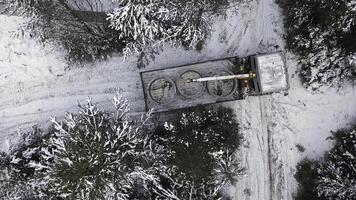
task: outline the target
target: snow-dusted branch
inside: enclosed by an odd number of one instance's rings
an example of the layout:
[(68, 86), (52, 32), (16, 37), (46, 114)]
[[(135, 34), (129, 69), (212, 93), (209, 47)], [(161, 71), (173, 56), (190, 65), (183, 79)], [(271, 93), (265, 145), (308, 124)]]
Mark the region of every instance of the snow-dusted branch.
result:
[(126, 57), (133, 53), (140, 54), (144, 52), (148, 53), (158, 51), (164, 44), (179, 45), (183, 44), (189, 47), (202, 40), (206, 37), (207, 30), (209, 26), (202, 14), (199, 7), (189, 2), (183, 5), (176, 1), (164, 0), (119, 0), (117, 8), (107, 15), (107, 19), (110, 23), (110, 27), (115, 30), (116, 30), (119, 37), (127, 42), (127, 46), (123, 51), (124, 57)]

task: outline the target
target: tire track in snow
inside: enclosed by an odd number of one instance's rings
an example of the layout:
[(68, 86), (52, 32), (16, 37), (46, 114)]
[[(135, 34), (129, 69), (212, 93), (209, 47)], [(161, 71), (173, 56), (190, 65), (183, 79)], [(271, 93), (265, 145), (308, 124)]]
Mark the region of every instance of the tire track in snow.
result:
[[(241, 123), (244, 124), (243, 120), (248, 120), (249, 127), (245, 127), (242, 131), (250, 144), (248, 148), (243, 149), (241, 155), (244, 159), (243, 163), (251, 168), (247, 173), (247, 177), (243, 177), (241, 181), (236, 185), (235, 199), (256, 200), (290, 200), (291, 195), (282, 196), (281, 187), (281, 183), (285, 182), (285, 174), (278, 171), (280, 164), (276, 160), (279, 156), (280, 152), (276, 149), (275, 140), (275, 131), (273, 127), (276, 122), (271, 118), (274, 113), (272, 109), (272, 100), (270, 96), (258, 97), (257, 103), (255, 97), (249, 98), (248, 101), (255, 106), (259, 104), (259, 110), (246, 106), (244, 102), (236, 102), (237, 112), (242, 119)], [(278, 21), (280, 13), (278, 13), (278, 7), (273, 0), (252, 1), (252, 6), (249, 11), (250, 15), (249, 20), (244, 23), (244, 28), (243, 37), (239, 34), (237, 38), (231, 38), (231, 47), (230, 51), (238, 52), (238, 54), (242, 54), (260, 53), (276, 50), (274, 46), (279, 46), (283, 48), (282, 31), (281, 24), (282, 20)], [(246, 188), (251, 190), (247, 196), (242, 188)], [(250, 116), (244, 115), (240, 115), (240, 112), (251, 113)], [(232, 43), (237, 44), (234, 49)], [(257, 170), (254, 165), (260, 166)], [(252, 157), (258, 158), (262, 160), (253, 159)], [(250, 136), (255, 134), (255, 137)], [(244, 111), (239, 111), (241, 109)]]
[[(134, 59), (123, 62), (120, 58), (113, 58), (105, 62), (98, 62), (85, 68), (68, 70), (62, 77), (49, 76), (49, 78), (37, 77), (35, 73), (31, 73), (31, 80), (27, 82), (10, 82), (0, 90), (1, 97), (0, 102), (0, 140), (5, 141), (9, 134), (16, 135), (16, 127), (29, 127), (37, 123), (46, 125), (50, 115), (57, 116), (63, 116), (66, 111), (73, 112), (78, 110), (75, 102), (85, 100), (86, 96), (91, 96), (95, 102), (106, 109), (110, 108), (110, 98), (114, 92), (112, 88), (121, 87), (124, 91), (133, 107), (133, 112), (139, 112), (143, 110), (143, 96), (138, 74), (139, 70), (135, 69)], [(281, 37), (272, 30), (274, 26), (270, 12), (275, 12), (273, 5), (273, 0), (248, 0), (241, 8), (238, 15), (231, 14), (226, 20), (222, 19), (214, 25), (215, 29), (211, 39), (207, 43), (201, 54), (169, 48), (156, 57), (156, 60), (145, 70), (162, 68), (209, 59), (230, 56), (245, 56), (268, 50), (269, 46), (274, 44), (281, 45)], [(244, 126), (243, 130), (246, 131), (246, 140), (242, 152), (242, 161), (248, 168), (247, 178), (242, 179), (236, 188), (236, 199), (267, 200), (273, 195), (271, 187), (275, 188), (275, 182), (271, 182), (271, 167), (269, 163), (268, 147), (272, 145), (268, 143), (266, 110), (263, 105), (265, 97), (252, 97), (248, 100), (234, 103), (231, 105), (241, 114), (239, 119)], [(224, 30), (227, 36), (225, 42), (218, 42), (220, 35)], [(27, 70), (17, 69), (24, 73), (29, 73)], [(24, 56), (17, 56), (20, 60)], [(12, 58), (11, 62), (17, 61)], [(11, 70), (12, 74), (16, 71)]]
[(269, 190), (269, 199), (272, 200), (273, 200), (273, 184), (274, 184), (272, 180), (273, 180), (272, 168), (271, 153), (271, 136), (270, 123), (271, 123), (269, 114), (270, 106), (270, 98), (269, 96), (265, 96), (263, 97), (259, 97), (260, 106), (261, 110), (261, 118), (262, 122), (261, 124), (264, 131), (264, 135), (265, 133), (267, 138), (266, 144), (267, 142), (267, 157), (268, 169), (268, 173), (269, 185), (267, 186)]
[(233, 195), (234, 199), (243, 200), (269, 200), (270, 192), (270, 185), (268, 157), (268, 149), (267, 125), (266, 127), (267, 119), (263, 107), (265, 106), (263, 101), (264, 97), (250, 97), (245, 101), (238, 101), (227, 105), (233, 106), (237, 114), (237, 118), (240, 124), (241, 131), (244, 135), (245, 142), (238, 153), (242, 166), (247, 167), (246, 175), (240, 178), (237, 184)]

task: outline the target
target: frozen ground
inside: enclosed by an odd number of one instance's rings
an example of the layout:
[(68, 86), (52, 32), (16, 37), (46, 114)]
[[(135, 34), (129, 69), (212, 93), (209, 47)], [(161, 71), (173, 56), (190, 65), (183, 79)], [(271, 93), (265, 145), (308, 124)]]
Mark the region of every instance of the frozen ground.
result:
[[(326, 139), (331, 131), (348, 124), (356, 115), (356, 89), (350, 87), (339, 93), (329, 90), (322, 94), (313, 94), (302, 88), (295, 72), (297, 67), (292, 55), (287, 54), (288, 63), (291, 81), (291, 87), (288, 97), (278, 93), (271, 96), (252, 97), (247, 100), (225, 103), (235, 109), (243, 131), (245, 135), (245, 142), (239, 154), (243, 165), (247, 167), (247, 174), (229, 191), (234, 195), (236, 200), (290, 200), (296, 187), (293, 176), (297, 161), (304, 156), (319, 157), (331, 145)], [(108, 109), (112, 95), (118, 87), (122, 88), (132, 105), (132, 112), (142, 112), (144, 108), (143, 96), (138, 71), (133, 58), (125, 61), (118, 57), (112, 58), (104, 62), (99, 62), (83, 67), (71, 66), (68, 70), (60, 49), (40, 46), (30, 39), (22, 39), (10, 38), (11, 34), (22, 20), (15, 17), (0, 16), (0, 93), (0, 140), (2, 144), (1, 148), (6, 149), (16, 134), (17, 128), (26, 129), (38, 123), (45, 126), (50, 116), (63, 116), (65, 111), (73, 112), (77, 110), (76, 102), (84, 100), (87, 96), (91, 96), (101, 106)], [(187, 52), (182, 50), (168, 48), (149, 66), (145, 70), (160, 68), (233, 55), (243, 56), (283, 49), (282, 28), (282, 23), (279, 9), (273, 0), (250, 0), (237, 10), (231, 9), (226, 18), (216, 19), (212, 36), (201, 53)], [(304, 153), (297, 152), (296, 144), (301, 144), (307, 149)]]
[[(240, 152), (242, 161), (248, 170), (246, 176), (231, 190), (235, 195), (235, 199), (258, 200), (256, 199), (281, 200), (279, 199), (288, 200), (293, 199), (293, 193), (296, 192), (296, 183), (293, 177), (296, 171), (295, 167), (299, 160), (305, 157), (318, 159), (329, 149), (332, 143), (326, 138), (331, 136), (330, 131), (346, 127), (355, 120), (356, 114), (356, 88), (350, 87), (346, 87), (343, 91), (337, 92), (331, 88), (322, 94), (313, 94), (303, 88), (300, 84), (298, 77), (295, 76), (296, 62), (287, 54), (291, 83), (291, 87), (287, 96), (280, 94), (275, 94), (270, 96), (256, 97), (250, 97), (248, 101), (234, 102), (228, 104), (235, 109), (242, 126), (246, 141)], [(305, 152), (299, 152), (296, 146), (298, 143), (305, 148)]]

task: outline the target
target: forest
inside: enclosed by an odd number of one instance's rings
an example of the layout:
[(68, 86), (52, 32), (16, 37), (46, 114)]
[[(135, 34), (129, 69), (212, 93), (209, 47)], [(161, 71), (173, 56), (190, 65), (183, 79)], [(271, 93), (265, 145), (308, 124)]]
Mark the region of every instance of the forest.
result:
[[(121, 0), (92, 0), (88, 1), (46, 0), (5, 0), (0, 3), (1, 20), (0, 69), (0, 140), (8, 141), (8, 148), (0, 152), (0, 199), (39, 200), (64, 199), (161, 200), (220, 200), (247, 199), (344, 200), (356, 199), (356, 110), (354, 86), (356, 82), (356, 0)], [(289, 93), (280, 93), (249, 97), (235, 103), (222, 103), (183, 109), (161, 114), (153, 110), (143, 111), (141, 87), (137, 77), (143, 71), (231, 56), (242, 56), (269, 53), (280, 50), (285, 55), (291, 82)], [(14, 31), (6, 31), (5, 27), (11, 27), (13, 18), (21, 21)], [(64, 67), (62, 74), (54, 74), (52, 68), (62, 62)], [(49, 71), (49, 78), (36, 68), (31, 72), (32, 65)], [(20, 44), (28, 45), (24, 50), (21, 46), (10, 48)], [(37, 48), (47, 53), (35, 54)], [(265, 21), (276, 26), (271, 27)]]

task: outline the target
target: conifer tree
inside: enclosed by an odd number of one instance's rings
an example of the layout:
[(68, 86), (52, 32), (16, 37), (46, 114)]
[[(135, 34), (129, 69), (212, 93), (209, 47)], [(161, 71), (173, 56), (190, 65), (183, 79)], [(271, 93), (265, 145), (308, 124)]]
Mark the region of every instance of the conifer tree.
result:
[(293, 0), (278, 0), (283, 10), (285, 18), (286, 39), (287, 47), (298, 56), (301, 65), (300, 74), (305, 85), (311, 89), (318, 89), (321, 85), (334, 86), (341, 86), (346, 81), (351, 80), (355, 80), (356, 74), (356, 1), (352, 0)]
[(335, 133), (334, 134), (335, 141), (336, 143), (332, 150), (328, 152), (325, 159), (325, 163), (320, 166), (318, 170), (319, 178), (317, 189), (319, 196), (324, 197), (329, 200), (337, 200), (356, 199), (356, 127), (352, 130), (341, 130)]
[(161, 149), (149, 141), (143, 130), (149, 117), (149, 113), (141, 120), (135, 122), (129, 121), (124, 118), (129, 109), (127, 101), (120, 94), (114, 98), (113, 103), (116, 110), (115, 114), (111, 115), (102, 111), (89, 99), (86, 105), (81, 106), (81, 110), (77, 115), (67, 114), (65, 120), (61, 122), (53, 118), (52, 121), (54, 125), (54, 134), (47, 142), (47, 147), (41, 149), (44, 154), (42, 162), (32, 163), (38, 171), (45, 170), (44, 173), (39, 173), (40, 177), (42, 174), (40, 185), (51, 193), (56, 194), (63, 198), (76, 199), (130, 199), (132, 195), (137, 195), (162, 196), (166, 197), (172, 194), (167, 190), (160, 186), (160, 176), (164, 176), (164, 167), (161, 162), (160, 153)]
[(35, 168), (29, 165), (34, 161), (38, 162), (41, 156), (41, 152), (40, 149), (43, 144), (40, 140), (44, 137), (42, 134), (42, 130), (36, 127), (33, 127), (33, 131), (26, 132), (24, 133), (20, 133), (20, 136), (17, 142), (11, 148), (8, 153), (0, 152), (0, 199), (35, 199), (33, 187), (36, 183), (32, 179), (35, 173)]
[(300, 184), (299, 190), (295, 199), (298, 200), (307, 200), (311, 199), (316, 200), (351, 200), (356, 199), (356, 125), (352, 129), (343, 129), (333, 133), (334, 147), (327, 152), (323, 159), (314, 161), (306, 160), (302, 161), (298, 166), (298, 171), (295, 177)]
[(176, 116), (174, 120), (158, 127), (153, 135), (155, 141), (165, 147), (168, 155), (168, 165), (173, 167), (172, 176), (179, 182), (183, 182), (182, 187), (177, 189), (177, 195), (183, 199), (223, 199), (223, 190), (225, 186), (236, 182), (238, 175), (244, 174), (244, 169), (240, 166), (235, 157), (235, 153), (242, 141), (242, 137), (239, 131), (239, 127), (232, 110), (228, 108), (220, 107), (215, 109), (199, 108), (181, 112)]
[(20, 144), (15, 146), (9, 154), (0, 154), (0, 199), (110, 199), (116, 200), (143, 199), (163, 199), (176, 200), (195, 199), (199, 200), (224, 198), (223, 191), (224, 187), (235, 182), (238, 175), (244, 171), (239, 165), (235, 156), (235, 152), (241, 141), (241, 136), (238, 132), (238, 127), (231, 109), (221, 108), (214, 110), (199, 109), (191, 112), (184, 112), (180, 114), (176, 121), (166, 123), (153, 132), (149, 126), (150, 113), (145, 114), (140, 120), (129, 120), (126, 115), (129, 110), (128, 101), (119, 93), (113, 99), (114, 112), (103, 112), (90, 98), (85, 105), (80, 105), (80, 111), (75, 114), (67, 113), (65, 119), (59, 120), (52, 118), (52, 125), (47, 132), (37, 128), (23, 135)]
[(124, 56), (130, 55), (131, 53), (140, 54), (142, 59), (146, 59), (146, 61), (142, 60), (142, 64), (146, 64), (150, 57), (157, 53), (164, 44), (169, 43), (172, 45), (182, 45), (189, 48), (205, 38), (208, 27), (208, 25), (203, 16), (202, 3), (198, 1), (190, 1), (183, 4), (179, 1), (157, 0), (119, 0), (117, 9), (116, 7), (113, 12), (108, 14), (108, 19), (110, 22), (110, 27), (117, 31), (120, 39), (128, 41), (127, 45), (124, 50)]

